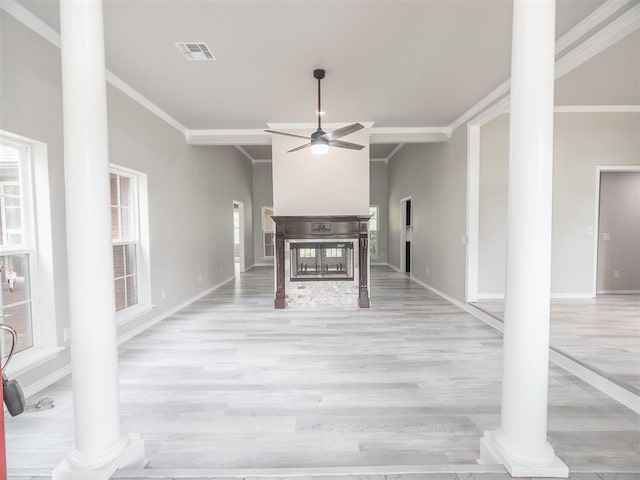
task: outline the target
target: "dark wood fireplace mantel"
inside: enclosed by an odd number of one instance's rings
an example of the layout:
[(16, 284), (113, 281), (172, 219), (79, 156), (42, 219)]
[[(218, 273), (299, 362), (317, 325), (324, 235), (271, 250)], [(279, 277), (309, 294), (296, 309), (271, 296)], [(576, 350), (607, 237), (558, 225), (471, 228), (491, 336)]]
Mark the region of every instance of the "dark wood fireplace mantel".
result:
[(285, 294), (285, 240), (298, 239), (335, 239), (358, 238), (359, 247), (358, 264), (359, 268), (358, 289), (358, 304), (360, 308), (370, 308), (370, 301), (368, 291), (368, 226), (369, 216), (272, 216), (275, 223), (276, 284), (276, 294), (274, 303), (275, 309), (284, 309), (286, 305)]

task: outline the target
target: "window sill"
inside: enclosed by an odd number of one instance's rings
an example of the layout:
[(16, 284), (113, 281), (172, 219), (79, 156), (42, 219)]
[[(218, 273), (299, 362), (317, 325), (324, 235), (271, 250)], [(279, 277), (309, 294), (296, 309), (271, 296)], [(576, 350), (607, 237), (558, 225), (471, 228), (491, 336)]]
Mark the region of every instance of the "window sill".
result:
[(152, 304), (143, 304), (141, 305), (136, 305), (117, 313), (116, 317), (117, 321), (117, 326), (121, 326), (132, 321), (141, 316), (151, 311), (156, 306)]
[(65, 349), (65, 347), (46, 348), (40, 347), (32, 347), (16, 354), (15, 355), (7, 367), (7, 375), (13, 377), (19, 376), (31, 370), (52, 360), (57, 357), (59, 353)]

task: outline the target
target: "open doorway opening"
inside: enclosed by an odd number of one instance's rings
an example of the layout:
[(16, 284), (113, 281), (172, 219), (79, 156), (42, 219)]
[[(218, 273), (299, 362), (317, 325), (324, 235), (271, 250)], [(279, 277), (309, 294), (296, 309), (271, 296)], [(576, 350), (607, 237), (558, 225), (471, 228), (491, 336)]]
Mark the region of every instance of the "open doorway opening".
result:
[(245, 271), (244, 239), (244, 206), (243, 202), (233, 200), (233, 232), (234, 246), (233, 250), (234, 260), (234, 271), (236, 276)]
[(596, 295), (629, 294), (640, 294), (640, 170), (599, 171), (599, 190), (597, 212), (596, 284), (595, 291)]
[(401, 199), (401, 219), (400, 238), (401, 242), (400, 249), (400, 268), (401, 272), (411, 275), (412, 254), (413, 226), (412, 216), (413, 218), (412, 200), (411, 196)]

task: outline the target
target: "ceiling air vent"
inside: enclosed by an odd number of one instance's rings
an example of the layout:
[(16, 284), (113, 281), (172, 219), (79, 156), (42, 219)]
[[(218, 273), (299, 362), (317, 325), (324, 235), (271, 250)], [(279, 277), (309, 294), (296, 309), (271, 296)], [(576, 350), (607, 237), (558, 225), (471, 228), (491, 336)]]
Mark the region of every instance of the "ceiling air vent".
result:
[(211, 51), (205, 42), (176, 42), (175, 44), (180, 51), (188, 61), (206, 61), (215, 60), (215, 58)]

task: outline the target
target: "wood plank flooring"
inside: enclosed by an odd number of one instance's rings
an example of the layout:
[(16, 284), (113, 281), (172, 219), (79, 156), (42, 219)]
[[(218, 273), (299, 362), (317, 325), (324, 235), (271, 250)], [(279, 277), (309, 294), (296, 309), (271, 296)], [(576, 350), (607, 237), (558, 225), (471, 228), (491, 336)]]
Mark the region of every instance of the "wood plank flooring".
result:
[[(550, 342), (553, 347), (600, 372), (606, 377), (624, 386), (640, 396), (640, 295), (603, 295), (593, 299), (551, 300), (551, 335)], [(502, 320), (504, 319), (504, 300), (484, 300), (474, 305)]]
[[(146, 442), (149, 470), (218, 471), (223, 469), (308, 468), (334, 467), (456, 465), (465, 473), (464, 465), (476, 465), (482, 432), (499, 425), (501, 366), (501, 340), (500, 333), (388, 267), (372, 267), (371, 309), (343, 308), (273, 310), (273, 269), (256, 267), (121, 346), (120, 359), (122, 431), (140, 433)], [(581, 472), (640, 472), (640, 416), (553, 365), (550, 369), (549, 437), (558, 454), (571, 468)], [(55, 409), (6, 419), (9, 473), (46, 473), (64, 457), (72, 446), (71, 381), (67, 377), (40, 394), (56, 398)]]

